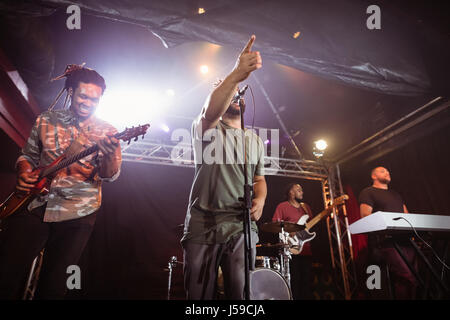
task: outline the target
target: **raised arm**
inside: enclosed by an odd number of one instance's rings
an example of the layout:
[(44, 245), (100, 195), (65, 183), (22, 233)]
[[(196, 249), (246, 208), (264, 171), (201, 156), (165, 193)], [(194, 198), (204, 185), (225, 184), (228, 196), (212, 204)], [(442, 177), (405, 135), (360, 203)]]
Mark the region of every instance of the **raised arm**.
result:
[(250, 51), (255, 40), (255, 36), (253, 34), (250, 39), (238, 57), (235, 67), (215, 89), (208, 97), (203, 108), (197, 125), (201, 124), (202, 134), (207, 130), (215, 127), (222, 116), (226, 111), (230, 105), (232, 99), (236, 92), (239, 83), (247, 79), (251, 72), (262, 67), (262, 60), (259, 52)]

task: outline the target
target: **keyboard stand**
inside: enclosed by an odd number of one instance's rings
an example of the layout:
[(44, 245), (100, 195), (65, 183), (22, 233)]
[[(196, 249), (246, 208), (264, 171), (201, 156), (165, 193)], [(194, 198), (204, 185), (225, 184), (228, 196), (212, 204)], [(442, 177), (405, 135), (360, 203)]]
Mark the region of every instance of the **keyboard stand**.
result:
[(443, 290), (446, 296), (448, 295), (449, 291), (448, 287), (446, 285), (443, 281), (439, 276), (436, 271), (431, 264), (428, 259), (420, 249), (414, 241), (410, 238), (409, 240), (410, 242), (424, 262), (436, 280)]
[[(409, 236), (408, 239), (412, 246), (414, 248), (418, 255), (423, 261), (439, 285), (441, 290), (443, 291), (445, 297), (448, 297), (449, 290), (445, 283), (441, 280), (436, 271), (431, 264), (428, 259), (413, 240)], [(394, 239), (393, 244), (400, 256), (419, 283), (422, 288), (425, 288), (425, 283), (415, 269), (408, 260), (403, 252), (395, 240)]]

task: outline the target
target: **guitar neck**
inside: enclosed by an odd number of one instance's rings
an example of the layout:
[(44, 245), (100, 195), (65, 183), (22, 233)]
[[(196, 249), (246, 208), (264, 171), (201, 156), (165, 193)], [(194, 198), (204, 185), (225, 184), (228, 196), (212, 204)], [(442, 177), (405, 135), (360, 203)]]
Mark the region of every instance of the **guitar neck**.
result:
[(100, 148), (96, 144), (71, 157), (65, 159), (58, 163), (54, 166), (44, 169), (41, 175), (42, 178), (53, 174), (60, 170), (85, 157), (95, 152)]
[[(46, 168), (41, 171), (40, 178), (43, 178), (53, 174), (62, 169), (83, 158), (99, 150), (97, 143), (87, 149), (73, 156), (66, 158), (58, 162), (55, 160), (56, 163)], [(142, 139), (150, 125), (146, 123), (145, 125), (126, 129), (120, 133), (116, 133), (113, 137), (120, 140), (127, 141), (130, 143), (131, 139), (136, 138), (133, 140), (137, 142), (138, 136), (142, 135)]]
[(323, 218), (329, 214), (330, 214), (333, 209), (334, 205), (332, 205), (318, 214), (305, 224), (306, 229), (310, 229), (315, 225)]

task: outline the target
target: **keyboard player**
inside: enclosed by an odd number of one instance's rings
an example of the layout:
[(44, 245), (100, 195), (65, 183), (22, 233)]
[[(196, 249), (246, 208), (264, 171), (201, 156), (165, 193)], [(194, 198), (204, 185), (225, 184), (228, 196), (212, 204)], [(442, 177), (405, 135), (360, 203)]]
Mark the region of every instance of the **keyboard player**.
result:
[[(375, 264), (380, 266), (384, 270), (388, 267), (395, 299), (414, 299), (417, 286), (417, 281), (406, 264), (393, 246), (392, 239), (387, 236), (376, 235), (368, 233), (369, 264)], [(359, 196), (360, 210), (361, 219), (377, 211), (408, 213), (407, 208), (401, 196), (395, 191), (388, 188), (391, 181), (390, 172), (385, 167), (376, 167), (371, 171), (372, 185), (362, 190)], [(408, 242), (396, 240), (398, 245), (412, 266), (417, 270), (417, 258), (414, 250)], [(386, 284), (381, 289), (386, 296), (386, 288)]]

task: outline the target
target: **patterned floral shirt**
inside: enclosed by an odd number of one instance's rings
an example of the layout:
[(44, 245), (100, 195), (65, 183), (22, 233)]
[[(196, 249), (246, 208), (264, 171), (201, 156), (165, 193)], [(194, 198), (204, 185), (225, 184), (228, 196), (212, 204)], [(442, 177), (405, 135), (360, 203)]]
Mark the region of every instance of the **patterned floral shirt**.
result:
[[(76, 154), (93, 145), (100, 139), (105, 138), (107, 134), (114, 134), (118, 131), (109, 124), (93, 116), (81, 124), (70, 109), (68, 110), (47, 111), (39, 115), (31, 131), (30, 137), (22, 150), (22, 154), (17, 161), (27, 160), (34, 168), (47, 166), (64, 153)], [(119, 163), (119, 170), (112, 177), (106, 178), (99, 177), (99, 166), (102, 155), (100, 151), (92, 154), (75, 162), (69, 166), (60, 170), (52, 180), (49, 192), (46, 196), (36, 198), (29, 206), (29, 211), (48, 202), (43, 221), (50, 222), (55, 222), (80, 218), (94, 212), (100, 208), (101, 202), (101, 187), (102, 181), (114, 181), (120, 174), (121, 155), (120, 150), (116, 154), (116, 159)]]

